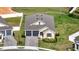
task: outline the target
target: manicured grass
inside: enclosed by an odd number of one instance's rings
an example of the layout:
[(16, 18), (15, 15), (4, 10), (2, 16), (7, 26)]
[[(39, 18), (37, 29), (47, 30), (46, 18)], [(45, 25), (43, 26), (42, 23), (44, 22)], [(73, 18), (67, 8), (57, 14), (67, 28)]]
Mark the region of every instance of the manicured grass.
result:
[(5, 19), (9, 25), (16, 26), (18, 26), (20, 23), (21, 17), (14, 17), (10, 18), (7, 18)]
[(14, 32), (15, 36), (16, 41), (17, 39), (17, 45), (20, 46), (24, 46), (25, 44), (25, 38), (21, 36), (24, 35), (25, 35), (24, 30), (24, 21), (23, 19), (20, 31), (18, 31)]
[(27, 15), (30, 15), (36, 13), (48, 13), (46, 12), (53, 13), (61, 13), (62, 12), (67, 13), (68, 12), (68, 8), (64, 7), (63, 8), (61, 7), (56, 7), (52, 8), (48, 7), (49, 8), (45, 7), (44, 8), (42, 7), (27, 7), (29, 8), (23, 7), (17, 7), (19, 8), (16, 7), (12, 9), (18, 12), (22, 12)]
[[(57, 36), (57, 42), (55, 43), (48, 43), (41, 40), (39, 40), (39, 47), (48, 48), (57, 50), (61, 51), (59, 50), (67, 50), (65, 49), (71, 46), (72, 46), (72, 41), (71, 43), (68, 39), (69, 35), (70, 35), (78, 31), (79, 31), (79, 27), (78, 29), (79, 23), (79, 19), (71, 17), (68, 16), (68, 8), (40, 8), (42, 7), (38, 8), (24, 8), (26, 7), (22, 8), (16, 8), (18, 7), (14, 8), (13, 9), (20, 12), (24, 12), (24, 14), (28, 15), (36, 13), (47, 13), (49, 15), (54, 16), (55, 20), (55, 24), (56, 32), (60, 33), (59, 34), (59, 36)], [(23, 33), (24, 28), (21, 28), (21, 29)], [(22, 25), (25, 23), (23, 21), (23, 24)], [(20, 37), (19, 38), (22, 40)], [(23, 27), (24, 26), (22, 26), (22, 27)]]
[[(57, 50), (67, 50), (65, 49), (72, 45), (72, 44), (68, 39), (69, 35), (70, 35), (78, 31), (79, 31), (79, 27), (78, 29), (79, 23), (79, 19), (77, 19), (70, 17), (66, 14), (55, 14), (51, 13), (51, 15), (50, 13), (48, 14), (53, 16), (55, 17), (55, 24), (56, 30), (59, 34), (59, 36), (57, 38), (57, 43), (46, 43), (42, 41), (39, 43), (41, 46), (41, 47), (45, 47), (45, 49), (47, 45), (48, 47), (47, 48), (53, 49), (53, 48)], [(44, 43), (44, 44), (43, 45), (43, 43)]]

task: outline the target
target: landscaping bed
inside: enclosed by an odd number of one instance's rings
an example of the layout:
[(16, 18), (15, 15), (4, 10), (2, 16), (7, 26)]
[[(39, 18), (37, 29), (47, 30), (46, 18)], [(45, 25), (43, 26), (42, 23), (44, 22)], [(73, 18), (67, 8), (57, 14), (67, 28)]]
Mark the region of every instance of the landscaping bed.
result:
[(51, 43), (56, 43), (58, 41), (56, 39), (50, 38), (44, 38), (42, 39), (44, 42)]

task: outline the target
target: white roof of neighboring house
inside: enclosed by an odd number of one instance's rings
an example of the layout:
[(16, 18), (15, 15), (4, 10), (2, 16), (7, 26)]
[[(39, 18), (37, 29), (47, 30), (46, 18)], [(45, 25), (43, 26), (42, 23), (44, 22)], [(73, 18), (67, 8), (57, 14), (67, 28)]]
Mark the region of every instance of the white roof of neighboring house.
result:
[(2, 23), (0, 23), (0, 27), (1, 27), (8, 26)]
[(74, 41), (77, 36), (79, 36), (79, 32), (77, 32), (69, 36), (69, 41), (76, 43), (74, 42), (76, 41)]

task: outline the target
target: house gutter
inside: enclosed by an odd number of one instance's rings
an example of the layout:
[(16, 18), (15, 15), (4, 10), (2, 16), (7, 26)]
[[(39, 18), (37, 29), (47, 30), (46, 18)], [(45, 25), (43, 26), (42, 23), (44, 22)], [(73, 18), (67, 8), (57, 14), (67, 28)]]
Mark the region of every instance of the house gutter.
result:
[(70, 14), (74, 12), (75, 11), (77, 7), (73, 7), (71, 11), (69, 12)]

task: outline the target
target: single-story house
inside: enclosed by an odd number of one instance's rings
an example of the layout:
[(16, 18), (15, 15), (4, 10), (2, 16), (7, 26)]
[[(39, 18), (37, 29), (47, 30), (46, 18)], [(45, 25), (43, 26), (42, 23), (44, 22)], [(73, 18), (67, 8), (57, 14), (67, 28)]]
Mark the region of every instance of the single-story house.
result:
[[(0, 17), (0, 41), (1, 43), (3, 39), (6, 40), (6, 38), (9, 38), (10, 41), (11, 39), (12, 41), (13, 35), (12, 26), (8, 25), (6, 21), (5, 22), (4, 18)], [(12, 38), (10, 38), (11, 36)], [(13, 40), (14, 40), (15, 39), (13, 39)]]
[(41, 38), (55, 38), (55, 31), (54, 18), (53, 16), (50, 16), (46, 14), (36, 14), (26, 17), (25, 26), (25, 32), (26, 34), (24, 35), (29, 36), (31, 37), (32, 36), (37, 36)]
[(31, 16), (26, 16), (25, 21), (25, 33), (26, 39), (27, 41), (30, 37), (30, 41), (31, 40), (38, 38), (53, 38), (54, 40), (55, 36), (55, 30), (54, 17), (46, 14), (35, 13), (37, 14), (29, 15)]
[(19, 19), (20, 23), (19, 24), (15, 26), (13, 24), (12, 28), (13, 26), (13, 31), (19, 31), (22, 23), (23, 17), (23, 13), (20, 13), (13, 10), (12, 9), (11, 7), (0, 7), (0, 16), (3, 18), (11, 18), (20, 17), (22, 19)]

